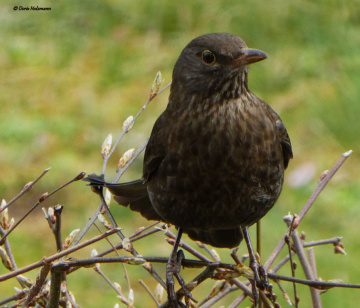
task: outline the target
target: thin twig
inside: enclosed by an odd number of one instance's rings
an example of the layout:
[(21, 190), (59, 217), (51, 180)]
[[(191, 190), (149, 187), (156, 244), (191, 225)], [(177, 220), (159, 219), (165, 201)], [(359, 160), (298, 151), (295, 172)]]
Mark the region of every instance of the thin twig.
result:
[(46, 278), (51, 268), (51, 264), (44, 264), (41, 268), (35, 282), (32, 286), (28, 292), (28, 293), (27, 297), (22, 306), (24, 308), (28, 307), (28, 306), (33, 299), (41, 290), (43, 286), (46, 282)]
[(285, 290), (280, 283), (280, 281), (278, 280), (274, 280), (275, 282), (278, 286), (283, 295), (283, 296), (288, 303), (289, 305), (294, 306), (295, 306), (295, 304)]
[(57, 250), (60, 251), (63, 249), (62, 239), (61, 232), (61, 215), (63, 207), (64, 206), (58, 205), (54, 207), (55, 221), (54, 234), (56, 242)]
[(246, 285), (250, 285), (249, 281), (248, 281), (245, 283), (244, 283), (237, 279), (233, 278), (231, 279), (230, 280), (231, 284), (235, 285), (239, 289), (243, 291), (247, 296), (252, 297), (253, 297), (253, 295), (252, 290)]
[[(298, 256), (303, 269), (305, 275), (308, 280), (310, 280), (314, 281), (316, 278), (313, 271), (309, 261), (307, 257), (306, 256), (302, 241), (296, 229), (292, 229), (292, 225), (295, 219), (291, 219), (291, 222), (287, 221), (289, 228), (290, 226), (291, 232), (291, 238), (292, 238), (295, 250)], [(320, 295), (315, 289), (311, 288), (310, 289), (312, 299), (312, 303), (314, 308), (321, 308), (322, 306), (321, 302)], [(295, 303), (297, 302), (295, 298)]]
[(298, 216), (298, 223), (300, 223), (315, 201), (321, 192), (323, 190), (334, 175), (352, 153), (354, 151), (350, 150), (342, 154), (342, 155), (339, 159), (335, 164), (331, 170), (327, 173), (323, 179), (319, 181), (319, 185), (318, 186), (308, 201), (299, 213)]
[[(110, 248), (110, 252), (114, 252), (119, 256), (120, 256), (118, 251), (115, 246), (110, 240), (109, 238), (104, 239), (107, 241), (112, 248), (111, 250)], [(94, 223), (94, 226), (99, 232), (101, 234), (103, 233), (97, 225), (98, 224)], [(96, 257), (101, 255), (97, 254)]]
[(311, 247), (319, 245), (333, 244), (334, 245), (341, 243), (341, 241), (342, 237), (334, 237), (334, 238), (323, 240), (313, 241), (305, 243), (303, 243), (303, 247)]
[(316, 263), (314, 249), (312, 248), (311, 248), (307, 249), (307, 250), (309, 258), (310, 265), (314, 274), (314, 277), (316, 281), (318, 278)]
[[(101, 200), (101, 202), (106, 211), (107, 214), (113, 227), (114, 228), (118, 228), (116, 221), (113, 216), (105, 200), (102, 191), (104, 190), (101, 188), (99, 188), (99, 192), (98, 194)], [(123, 241), (126, 237), (120, 229), (118, 229), (117, 235), (118, 235)], [(131, 247), (131, 251), (130, 251), (132, 255), (137, 256), (138, 254), (138, 253), (133, 246), (132, 244)]]
[(117, 174), (114, 179), (113, 182), (114, 183), (118, 182), (120, 178), (123, 174), (129, 167), (137, 158), (144, 150), (146, 148), (149, 139), (147, 139), (138, 149), (133, 155), (131, 158), (124, 167), (118, 170)]
[(44, 264), (50, 263), (56, 260), (69, 254), (85, 247), (103, 239), (117, 232), (119, 230), (115, 229), (107, 232), (101, 235), (95, 237), (74, 247), (71, 247), (56, 254), (49, 257), (45, 257), (40, 261), (34, 263), (24, 267), (17, 270), (0, 276), (0, 282), (17, 276), (24, 273), (40, 267), (46, 265)]
[[(320, 245), (333, 244), (333, 245), (337, 244), (341, 242), (342, 237), (334, 237), (334, 238), (323, 240), (307, 242), (308, 243), (303, 243), (303, 246), (304, 248), (317, 246)], [(276, 265), (271, 269), (269, 270), (274, 273), (275, 273), (281, 268), (288, 262), (290, 258), (289, 255), (286, 255), (283, 259), (279, 261), (277, 265)], [(293, 255), (295, 254), (292, 250), (291, 253)]]
[[(101, 207), (99, 207), (100, 210), (103, 206), (106, 210), (109, 218), (110, 218), (112, 225), (117, 225), (115, 220), (112, 215), (104, 199), (103, 193), (102, 192), (102, 188), (99, 188), (97, 192), (101, 200)], [(151, 264), (149, 267), (147, 264), (143, 266), (153, 278), (155, 278), (161, 285), (165, 286), (165, 283), (157, 273), (152, 267)], [(138, 253), (133, 246), (134, 245), (131, 245), (130, 252), (135, 257), (139, 255)], [(117, 235), (124, 241), (125, 237), (119, 228), (118, 230)]]
[[(13, 301), (22, 300), (28, 293), (28, 291), (23, 290), (9, 297), (2, 300), (0, 300), (0, 305), (5, 305), (6, 304)], [(9, 306), (6, 306), (3, 308), (7, 307)], [(0, 306), (2, 307), (4, 306)]]
[[(311, 248), (307, 249), (307, 250), (309, 258), (309, 262), (312, 269), (313, 274), (314, 276), (314, 280), (318, 280), (318, 276), (316, 264), (314, 248)], [(320, 296), (321, 294), (319, 290), (315, 290), (313, 291), (317, 294), (316, 295), (315, 299), (319, 301), (320, 302), (316, 304), (320, 307), (322, 307), (322, 302), (321, 304)]]
[(124, 127), (120, 135), (117, 139), (109, 153), (104, 159), (103, 161), (103, 165), (101, 174), (105, 174), (106, 166), (109, 159), (112, 155), (120, 142), (124, 136), (128, 131), (129, 127), (131, 127), (136, 120), (146, 108), (151, 101), (160, 94), (168, 88), (170, 87), (171, 83), (170, 83), (162, 89), (157, 93), (154, 95), (150, 95), (149, 99), (146, 102), (135, 116), (132, 121), (128, 123), (127, 127)]
[(111, 287), (112, 288), (114, 289), (117, 294), (122, 295), (120, 291), (119, 293), (118, 287), (117, 289), (116, 287), (111, 281), (103, 272), (100, 268), (100, 267), (97, 263), (94, 268), (95, 272), (99, 274)]
[(144, 282), (140, 279), (138, 280), (139, 282), (144, 288), (150, 296), (154, 301), (157, 307), (161, 306), (160, 305), (160, 304), (155, 297), (151, 291)]
[[(332, 168), (318, 184), (316, 189), (302, 209), (298, 215), (298, 220), (297, 224), (301, 223), (300, 222), (311, 207), (321, 192), (326, 186), (334, 175), (352, 153), (351, 149), (350, 151), (343, 153), (342, 155), (335, 164)], [(285, 235), (281, 239), (267, 260), (264, 265), (265, 270), (269, 269), (273, 263), (285, 244), (284, 239)]]
[[(207, 245), (200, 242), (197, 242), (197, 245), (201, 248), (205, 250), (213, 259), (215, 259), (212, 252), (211, 251)], [(208, 258), (204, 256), (207, 260), (209, 260)], [(216, 259), (215, 261), (217, 261)]]
[(235, 286), (231, 286), (227, 285), (223, 290), (211, 298), (210, 298), (205, 302), (200, 305), (199, 304), (199, 308), (208, 308), (212, 306), (217, 302), (221, 300), (221, 299), (225, 297), (230, 293), (236, 291), (238, 291), (238, 288)]
[(127, 284), (129, 292), (131, 289), (131, 285), (128, 273), (125, 266), (125, 263), (122, 263), (123, 269), (124, 269), (125, 277)]
[(337, 287), (344, 288), (349, 288), (360, 289), (360, 284), (350, 284), (333, 281), (313, 281), (302, 279), (289, 277), (276, 274), (272, 273), (268, 273), (268, 277), (272, 279), (298, 283), (301, 284), (306, 285), (319, 290), (327, 290), (331, 288)]
[(76, 177), (57, 188), (51, 192), (49, 193), (45, 193), (40, 197), (38, 202), (34, 204), (32, 208), (16, 223), (15, 223), (11, 229), (7, 231), (7, 232), (2, 238), (0, 241), (0, 247), (4, 242), (5, 240), (12, 231), (29, 215), (39, 204), (43, 202), (51, 196), (68, 185), (83, 178), (84, 177), (86, 173), (84, 172), (80, 172)]
[[(152, 268), (151, 264), (144, 264), (143, 266), (158, 283), (165, 287), (166, 287), (165, 283), (161, 278), (157, 272)], [(123, 248), (123, 242), (120, 243), (116, 245), (110, 245), (113, 247), (102, 252), (98, 253), (97, 257), (101, 257), (106, 255), (114, 251), (118, 254), (117, 251), (118, 250)], [(129, 239), (131, 239), (131, 242), (134, 242), (144, 237), (149, 235), (160, 231), (160, 229), (155, 229), (153, 230), (148, 232), (144, 234), (141, 234), (137, 236), (133, 237), (135, 235), (130, 236)], [(74, 268), (70, 271), (74, 271), (78, 268)], [(102, 206), (98, 208), (99, 210)], [(134, 233), (137, 234), (139, 233)]]
[[(160, 223), (161, 222), (156, 222), (146, 227), (142, 227), (137, 230), (134, 234), (129, 237), (130, 241), (131, 240), (135, 238), (137, 238), (142, 234), (144, 234), (144, 232), (150, 229), (151, 229)], [(161, 230), (157, 230), (157, 232), (159, 231)], [(153, 231), (152, 229), (151, 231)]]
[(74, 241), (72, 242), (71, 247), (77, 245), (97, 219), (103, 207), (103, 205), (101, 202), (100, 204), (94, 213), (85, 226), (80, 232)]
[[(212, 264), (208, 264), (208, 265), (204, 271), (203, 271), (192, 280), (188, 283), (187, 283), (185, 287), (187, 291), (191, 292), (194, 288), (201, 284), (204, 281), (212, 276), (213, 272), (217, 269), (219, 264), (215, 263), (210, 263)], [(185, 292), (182, 288), (176, 292), (177, 299), (178, 298), (182, 298), (185, 294)], [(161, 307), (167, 307), (169, 303), (165, 302)]]
[[(283, 267), (290, 259), (290, 255), (288, 255), (290, 254), (286, 255), (283, 259), (278, 262), (278, 264), (271, 269), (270, 268), (270, 272), (275, 273)], [(295, 254), (292, 250), (291, 252), (291, 256), (293, 256)]]
[[(294, 215), (291, 220), (291, 222), (288, 226), (289, 234), (286, 238), (286, 243), (288, 247), (288, 253), (290, 264), (291, 271), (293, 279), (295, 276), (295, 270), (294, 263), (292, 257), (293, 256), (291, 247), (292, 243), (290, 241), (290, 237), (292, 234), (294, 221), (296, 216)], [(296, 283), (293, 283), (293, 287), (295, 302), (295, 307), (298, 308), (298, 304), (299, 300), (297, 293), (297, 290)], [(284, 218), (284, 220), (289, 224), (290, 219), (287, 222)], [(288, 217), (285, 218), (288, 219)]]
[[(6, 238), (4, 242), (4, 247), (7, 254), (10, 259), (11, 263), (13, 269), (16, 270), (17, 268), (16, 262), (13, 254), (11, 248), (9, 240)], [(6, 233), (2, 227), (0, 227), (0, 234), (3, 238)]]
[(241, 293), (228, 307), (229, 308), (235, 308), (239, 306), (246, 298), (247, 297), (245, 293)]
[(2, 208), (0, 209), (0, 213), (12, 204), (17, 200), (23, 195), (27, 192), (43, 177), (51, 168), (47, 168), (33, 181), (30, 182), (25, 185), (21, 192), (10, 201)]
[[(133, 235), (128, 238), (131, 240), (131, 244), (132, 243), (145, 237), (154, 233), (156, 233), (160, 231), (159, 229), (155, 229), (146, 233), (138, 235), (139, 236), (132, 237)], [(117, 244), (112, 248), (108, 249), (98, 254), (99, 258), (100, 257), (104, 256), (114, 251), (115, 250), (123, 249), (123, 242), (121, 242)]]
[[(192, 254), (199, 259), (207, 262), (210, 263), (213, 261), (211, 260), (204, 255), (199, 252), (184, 242), (182, 241), (180, 241), (179, 246), (187, 251)], [(176, 237), (175, 236), (172, 232), (167, 229), (165, 232), (165, 235), (172, 239), (171, 240), (167, 240), (168, 243), (172, 245), (173, 245), (174, 241)], [(202, 245), (199, 243), (198, 243), (198, 245)], [(203, 246), (199, 246), (201, 247)]]

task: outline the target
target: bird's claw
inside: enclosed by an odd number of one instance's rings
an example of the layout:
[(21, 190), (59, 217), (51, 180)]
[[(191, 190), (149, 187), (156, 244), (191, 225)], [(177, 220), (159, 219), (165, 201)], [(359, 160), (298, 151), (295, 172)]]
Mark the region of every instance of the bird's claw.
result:
[(269, 286), (268, 276), (266, 271), (264, 267), (262, 265), (258, 265), (259, 281), (257, 282), (257, 286), (262, 290), (267, 290)]
[(268, 284), (269, 285), (267, 273), (264, 267), (261, 265), (255, 260), (256, 261), (251, 262), (250, 267), (253, 270), (254, 274), (254, 280), (256, 284), (256, 287), (262, 290), (268, 289), (267, 288)]
[(192, 297), (190, 292), (187, 290), (185, 282), (180, 275), (181, 263), (185, 257), (183, 252), (184, 251), (180, 250), (176, 253), (171, 255), (167, 264), (166, 269), (166, 276), (168, 296), (168, 299), (172, 306), (176, 308), (181, 304), (177, 299), (177, 295), (175, 291), (175, 287), (174, 276), (181, 286), (185, 296), (196, 302), (196, 300)]
[(267, 273), (264, 267), (261, 265), (255, 260), (254, 259), (251, 263), (250, 261), (250, 267), (253, 271), (254, 275), (254, 279), (251, 281), (253, 293), (254, 303), (255, 308), (259, 300), (259, 293), (258, 289), (263, 290), (268, 290), (269, 286), (270, 286)]

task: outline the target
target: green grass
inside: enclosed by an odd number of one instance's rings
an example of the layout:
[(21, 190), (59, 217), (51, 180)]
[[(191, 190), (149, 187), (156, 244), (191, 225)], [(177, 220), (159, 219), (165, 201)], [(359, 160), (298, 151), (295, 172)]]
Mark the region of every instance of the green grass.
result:
[[(342, 236), (348, 256), (333, 255), (331, 247), (316, 248), (319, 275), (324, 279), (341, 279), (345, 282), (360, 283), (358, 232), (359, 168), (360, 94), (358, 69), (360, 62), (358, 47), (360, 43), (360, 0), (283, 1), (277, 0), (269, 2), (258, 0), (212, 2), (208, 1), (125, 1), (80, 2), (64, 1), (58, 3), (46, 1), (37, 4), (52, 7), (51, 12), (13, 11), (11, 2), (3, 3), (0, 11), (2, 22), (0, 33), (0, 168), (2, 176), (0, 183), (1, 197), (9, 200), (45, 168), (53, 167), (47, 176), (9, 210), (17, 220), (45, 191), (50, 191), (82, 171), (99, 173), (102, 165), (100, 146), (110, 131), (116, 137), (121, 130), (122, 122), (130, 115), (135, 115), (148, 97), (153, 78), (159, 69), (168, 83), (171, 79), (171, 70), (182, 48), (194, 37), (207, 32), (229, 32), (242, 37), (249, 46), (268, 52), (269, 59), (251, 67), (249, 84), (252, 91), (272, 105), (281, 114), (292, 140), (295, 158), (290, 165), (288, 174), (309, 161), (316, 166), (316, 175), (301, 187), (294, 188), (288, 182), (279, 203), (264, 220), (264, 259), (269, 254), (285, 230), (280, 218), (290, 212), (297, 213), (315, 188), (318, 177), (324, 169), (329, 169), (343, 152), (353, 148), (354, 153), (321, 196), (301, 226), (310, 240)], [(53, 242), (39, 208), (10, 238), (16, 256), (23, 266), (55, 252)], [(64, 204), (64, 235), (84, 225), (98, 203), (97, 199), (83, 183), (75, 183), (50, 199), (44, 206)], [(108, 306), (117, 303), (116, 296), (95, 273), (84, 269), (72, 276), (69, 283), (79, 303), (84, 307)], [(114, 175), (118, 158), (129, 148), (138, 147), (148, 135), (156, 118), (166, 106), (168, 91), (150, 104), (109, 162), (107, 174), (109, 180)], [(355, 307), (357, 290), (334, 289), (323, 295), (324, 306)], [(150, 284), (151, 280), (137, 268), (131, 268), (136, 307), (147, 307), (149, 298), (137, 283), (139, 277)], [(127, 210), (114, 208), (116, 216), (126, 231), (147, 223)], [(171, 249), (157, 237), (158, 243), (139, 243), (143, 254), (150, 255), (154, 245), (166, 257)], [(126, 179), (138, 178), (141, 173), (141, 159), (126, 173)], [(116, 267), (111, 277), (120, 282), (126, 291), (122, 269)], [(14, 283), (2, 283), (1, 297), (10, 296)], [(307, 288), (301, 287), (301, 303), (304, 308), (310, 297)], [(291, 295), (291, 286), (284, 283)]]

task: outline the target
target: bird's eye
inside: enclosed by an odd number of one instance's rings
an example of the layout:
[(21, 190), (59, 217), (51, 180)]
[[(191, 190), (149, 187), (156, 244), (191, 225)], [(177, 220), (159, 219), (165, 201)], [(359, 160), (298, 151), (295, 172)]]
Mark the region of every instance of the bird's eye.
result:
[(202, 59), (205, 64), (210, 65), (214, 64), (216, 62), (216, 58), (214, 54), (209, 50), (206, 50), (202, 52)]

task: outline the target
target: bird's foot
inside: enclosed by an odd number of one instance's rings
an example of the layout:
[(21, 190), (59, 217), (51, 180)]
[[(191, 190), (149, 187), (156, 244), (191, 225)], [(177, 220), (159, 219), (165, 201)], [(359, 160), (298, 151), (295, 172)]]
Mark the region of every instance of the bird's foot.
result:
[(270, 285), (268, 279), (267, 273), (264, 267), (258, 263), (259, 262), (255, 259), (250, 262), (250, 267), (252, 270), (254, 274), (254, 279), (250, 280), (252, 287), (254, 303), (254, 307), (256, 307), (258, 302), (259, 302), (259, 289), (263, 291), (265, 290), (269, 290), (270, 289)]
[(269, 285), (267, 273), (265, 269), (262, 265), (259, 264), (257, 260), (252, 260), (250, 263), (250, 267), (254, 273), (254, 280), (256, 284), (256, 287), (262, 290), (263, 290), (267, 289), (268, 285)]
[(192, 297), (189, 291), (187, 290), (185, 282), (180, 275), (181, 263), (185, 257), (183, 252), (184, 251), (180, 250), (176, 253), (172, 253), (170, 257), (166, 267), (166, 278), (168, 295), (168, 299), (170, 303), (171, 307), (179, 308), (177, 307), (181, 306), (179, 305), (184, 306), (184, 304), (178, 301), (177, 296), (175, 291), (175, 287), (174, 276), (181, 286), (186, 297), (187, 297), (196, 302)]
[(171, 254), (166, 267), (166, 281), (167, 287), (168, 299), (172, 307), (179, 307), (179, 303), (178, 303), (175, 291), (175, 286), (174, 275), (177, 279), (179, 278), (175, 276), (180, 276), (179, 272), (180, 273), (182, 257), (181, 254), (183, 255), (182, 251), (181, 250), (179, 251)]

